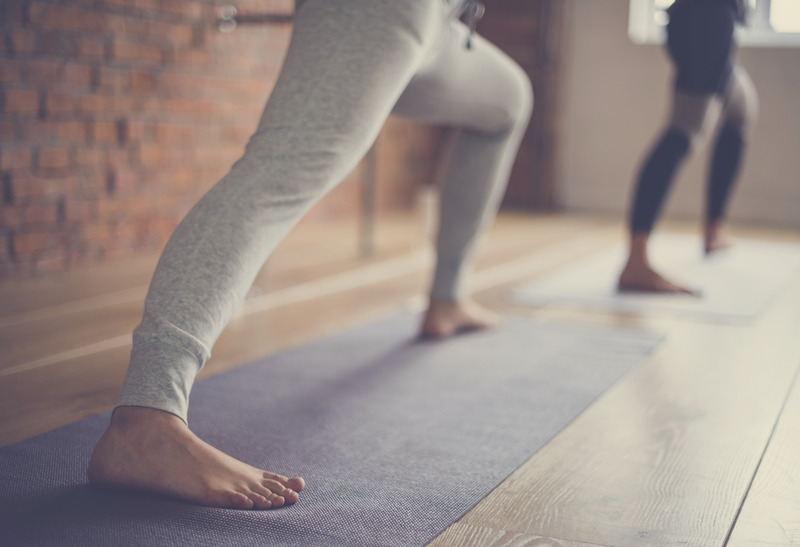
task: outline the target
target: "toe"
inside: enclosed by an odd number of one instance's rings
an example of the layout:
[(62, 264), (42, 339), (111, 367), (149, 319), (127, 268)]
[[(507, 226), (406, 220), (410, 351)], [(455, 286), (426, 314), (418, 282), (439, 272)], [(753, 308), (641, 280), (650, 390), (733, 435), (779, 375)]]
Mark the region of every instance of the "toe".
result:
[(303, 478), (299, 477), (293, 477), (286, 482), (285, 485), (296, 493), (301, 492), (305, 487), (305, 483)]
[(251, 492), (248, 497), (254, 502), (254, 506), (258, 509), (270, 509), (273, 505), (271, 501), (266, 497), (260, 494), (255, 492)]
[(265, 488), (276, 494), (283, 495), (283, 493), (287, 488), (283, 483), (273, 480), (269, 479), (265, 479), (261, 481), (261, 485)]
[(272, 504), (272, 506), (276, 508), (281, 507), (285, 504), (285, 500), (283, 497), (273, 493), (269, 499)]
[(234, 492), (230, 494), (229, 498), (231, 506), (236, 508), (243, 509), (251, 509), (254, 505), (254, 501), (249, 497), (244, 494), (238, 492)]
[(296, 503), (299, 499), (298, 493), (291, 489), (286, 488), (281, 494), (287, 504), (292, 504)]
[(268, 472), (263, 472), (263, 478), (266, 480), (272, 480), (277, 482), (286, 487), (298, 492), (302, 491), (305, 487), (305, 483), (303, 479), (299, 477), (287, 478), (289, 477)]

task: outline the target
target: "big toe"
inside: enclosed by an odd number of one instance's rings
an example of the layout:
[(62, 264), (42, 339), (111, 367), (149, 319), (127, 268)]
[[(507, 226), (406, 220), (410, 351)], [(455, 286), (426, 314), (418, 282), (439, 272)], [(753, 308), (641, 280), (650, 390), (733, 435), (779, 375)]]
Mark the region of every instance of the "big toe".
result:
[(299, 477), (293, 477), (287, 481), (287, 486), (294, 491), (298, 492), (302, 491), (305, 487), (305, 482), (303, 478)]
[(285, 476), (267, 472), (263, 472), (263, 480), (265, 484), (269, 481), (274, 481), (281, 484), (284, 487), (299, 492), (305, 488), (305, 483), (303, 478), (299, 477), (295, 477), (289, 478)]

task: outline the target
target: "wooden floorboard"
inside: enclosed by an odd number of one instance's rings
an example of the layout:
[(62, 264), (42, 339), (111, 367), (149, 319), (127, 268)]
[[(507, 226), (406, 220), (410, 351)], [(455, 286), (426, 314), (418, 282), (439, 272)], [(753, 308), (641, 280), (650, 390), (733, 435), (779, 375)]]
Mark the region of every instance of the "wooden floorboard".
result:
[(520, 533), (463, 524), (459, 522), (454, 524), (443, 534), (430, 543), (430, 547), (459, 547), (467, 545), (478, 545), (488, 547), (596, 547), (596, 544), (590, 544)]
[[(795, 282), (753, 327), (740, 327), (627, 316), (610, 313), (570, 312), (556, 307), (539, 309), (535, 314), (538, 319), (645, 328), (667, 335), (655, 353), (607, 393), (459, 522), (474, 526), (611, 546), (640, 545), (722, 545), (754, 474), (800, 360), (799, 332), (800, 282)], [(786, 421), (797, 427), (797, 415), (784, 413)], [(800, 495), (788, 497), (795, 504), (800, 503)]]
[(744, 547), (800, 545), (800, 426), (800, 375), (798, 375), (779, 419), (747, 496), (728, 543), (728, 547)]
[[(722, 545), (730, 533), (730, 546), (800, 544), (800, 386), (796, 377), (800, 357), (800, 280), (785, 289), (752, 326), (736, 326), (545, 306), (531, 309), (507, 301), (508, 288), (619, 242), (624, 228), (617, 218), (504, 214), (494, 226), (477, 257), (472, 283), (479, 301), (500, 311), (561, 323), (646, 329), (666, 336), (657, 349), (481, 502), (434, 541), (433, 545), (546, 545), (570, 547), (645, 545)], [(156, 258), (152, 256), (33, 279), (0, 281), (0, 445), (26, 438), (108, 409), (114, 404), (127, 365), (131, 330), (140, 318), (144, 295)], [(371, 257), (357, 253), (357, 225), (351, 221), (327, 227), (321, 240), (319, 227), (301, 226), (281, 244), (257, 280), (254, 290), (222, 335), (200, 377), (206, 377), (406, 307), (421, 309), (430, 272), (429, 227), (420, 227), (418, 215), (400, 216), (379, 221)], [(778, 229), (741, 227), (733, 233), (776, 241), (800, 242), (800, 233)], [(673, 223), (670, 229), (695, 233), (692, 223)]]

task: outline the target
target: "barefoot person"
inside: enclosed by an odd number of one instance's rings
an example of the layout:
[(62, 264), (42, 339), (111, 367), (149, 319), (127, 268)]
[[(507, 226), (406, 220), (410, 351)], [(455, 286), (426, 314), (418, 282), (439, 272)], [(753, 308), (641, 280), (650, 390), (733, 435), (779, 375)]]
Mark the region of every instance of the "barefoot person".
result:
[(440, 224), (436, 242), (437, 260), (430, 290), (430, 304), (421, 328), (423, 336), (442, 338), (461, 330), (488, 327), (494, 319), (465, 295), (464, 282), (477, 239), (494, 215), (531, 112), (533, 98), (530, 82), (519, 66), (481, 37), (472, 35), (456, 18), (466, 9), (475, 14), (477, 3), (461, 0), (300, 0), (297, 5), (295, 27), (282, 71), (246, 150), (227, 175), (202, 198), (175, 230), (161, 257), (150, 286), (141, 323), (135, 330), (130, 364), (114, 414), (89, 463), (88, 474), (92, 482), (143, 489), (217, 507), (269, 509), (296, 502), (305, 482), (251, 467), (204, 443), (186, 424), (189, 394), (195, 377), (210, 355), (210, 350), (272, 250), (297, 221), (322, 196), (352, 170), (371, 145), (390, 112), (429, 123), (451, 125), (458, 131), (442, 175)]
[(676, 70), (670, 121), (644, 163), (634, 193), (629, 222), (631, 237), (629, 258), (620, 276), (618, 286), (621, 291), (687, 293), (691, 291), (664, 278), (651, 267), (647, 254), (648, 239), (678, 167), (689, 153), (693, 142), (712, 121), (712, 110), (721, 102), (721, 127), (716, 137), (708, 180), (704, 229), (704, 248), (708, 255), (728, 245), (722, 230), (727, 202), (737, 175), (748, 137), (756, 117), (757, 97), (754, 87), (745, 69), (735, 62), (734, 24), (744, 22), (746, 0), (677, 0), (669, 10), (670, 19), (667, 29), (667, 47)]

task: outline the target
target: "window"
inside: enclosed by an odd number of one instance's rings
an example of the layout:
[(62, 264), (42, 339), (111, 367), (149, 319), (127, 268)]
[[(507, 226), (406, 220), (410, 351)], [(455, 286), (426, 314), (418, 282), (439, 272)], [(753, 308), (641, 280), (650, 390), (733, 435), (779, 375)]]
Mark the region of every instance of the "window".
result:
[[(748, 0), (750, 7), (750, 16), (746, 27), (737, 29), (739, 43), (744, 46), (789, 47), (800, 47), (800, 0)], [(668, 16), (665, 11), (675, 0), (630, 0), (629, 23), (628, 33), (631, 40), (636, 43), (643, 44), (664, 43), (664, 28), (668, 21)]]

